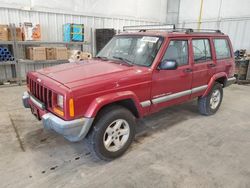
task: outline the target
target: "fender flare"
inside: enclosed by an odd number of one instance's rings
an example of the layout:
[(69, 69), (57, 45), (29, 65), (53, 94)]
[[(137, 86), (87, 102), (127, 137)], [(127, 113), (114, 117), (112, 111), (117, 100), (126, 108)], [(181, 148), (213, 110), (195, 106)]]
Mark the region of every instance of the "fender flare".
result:
[(95, 98), (91, 103), (88, 109), (85, 114), (85, 117), (95, 117), (101, 108), (105, 106), (105, 105), (112, 104), (112, 103), (124, 100), (129, 99), (133, 101), (137, 109), (139, 117), (143, 116), (142, 115), (142, 108), (140, 104), (139, 100), (135, 94), (133, 92), (129, 91), (120, 91), (122, 92), (118, 92), (105, 95)]
[(202, 96), (203, 97), (207, 96), (210, 91), (212, 88), (216, 80), (219, 78), (226, 77), (224, 78), (228, 79), (228, 77), (226, 73), (225, 72), (222, 72), (218, 73), (212, 76), (209, 82), (208, 81), (208, 86), (206, 90)]

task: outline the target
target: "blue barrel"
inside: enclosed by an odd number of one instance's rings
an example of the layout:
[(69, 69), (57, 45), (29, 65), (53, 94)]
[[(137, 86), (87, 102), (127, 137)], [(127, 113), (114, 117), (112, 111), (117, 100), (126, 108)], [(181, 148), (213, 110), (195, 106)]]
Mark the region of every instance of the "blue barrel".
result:
[(8, 48), (4, 47), (3, 50), (5, 52), (9, 51)]

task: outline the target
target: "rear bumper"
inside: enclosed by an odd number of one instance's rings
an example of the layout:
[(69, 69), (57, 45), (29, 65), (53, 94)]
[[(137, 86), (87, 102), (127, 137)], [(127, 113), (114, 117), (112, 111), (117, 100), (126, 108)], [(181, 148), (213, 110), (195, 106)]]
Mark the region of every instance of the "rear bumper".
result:
[(235, 83), (236, 82), (236, 78), (235, 77), (231, 77), (229, 78), (228, 78), (226, 82), (225, 87), (227, 87)]
[[(58, 133), (62, 135), (67, 139), (72, 142), (76, 142), (82, 140), (87, 134), (93, 122), (94, 118), (82, 118), (69, 121), (66, 121), (60, 118), (49, 112), (46, 112), (42, 111), (44, 112), (41, 118), (44, 128), (49, 129), (51, 129)], [(30, 108), (30, 105), (34, 105), (30, 99), (28, 92), (25, 92), (22, 98), (23, 104), (25, 108)]]

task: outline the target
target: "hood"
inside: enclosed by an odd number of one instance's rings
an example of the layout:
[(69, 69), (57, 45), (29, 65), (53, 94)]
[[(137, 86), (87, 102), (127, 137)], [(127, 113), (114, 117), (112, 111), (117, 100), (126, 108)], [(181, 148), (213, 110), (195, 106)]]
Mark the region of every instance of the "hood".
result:
[(87, 60), (81, 62), (73, 63), (69, 63), (46, 68), (36, 71), (39, 73), (54, 80), (67, 87), (71, 89), (77, 87), (96, 84), (99, 83), (116, 82), (120, 80), (125, 80), (130, 77), (134, 77), (137, 75), (142, 73), (144, 71), (141, 69), (149, 70), (145, 67), (131, 66), (108, 61), (96, 60)]

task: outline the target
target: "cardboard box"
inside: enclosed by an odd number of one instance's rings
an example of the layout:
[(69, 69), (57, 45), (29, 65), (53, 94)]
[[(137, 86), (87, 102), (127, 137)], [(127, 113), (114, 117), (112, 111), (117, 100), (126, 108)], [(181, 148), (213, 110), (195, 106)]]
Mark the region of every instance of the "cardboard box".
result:
[(56, 58), (56, 52), (55, 48), (46, 48), (46, 59), (49, 60), (55, 60)]
[(59, 60), (64, 60), (68, 59), (67, 50), (67, 48), (65, 47), (57, 47), (56, 50), (56, 59)]
[(22, 37), (24, 41), (40, 41), (41, 39), (41, 31), (40, 24), (33, 25), (31, 22), (25, 22), (21, 24), (20, 25), (21, 29), (22, 27)]
[(46, 60), (46, 52), (45, 47), (28, 47), (26, 50), (26, 58), (32, 60)]
[[(21, 28), (17, 27), (16, 30), (16, 40), (18, 41), (22, 41), (22, 32)], [(8, 40), (10, 41), (14, 40), (12, 38), (10, 29), (8, 29)]]
[(47, 60), (64, 60), (68, 59), (67, 54), (67, 48), (65, 47), (58, 47), (56, 48), (46, 48), (46, 56)]
[(8, 41), (8, 25), (0, 25), (0, 41)]

